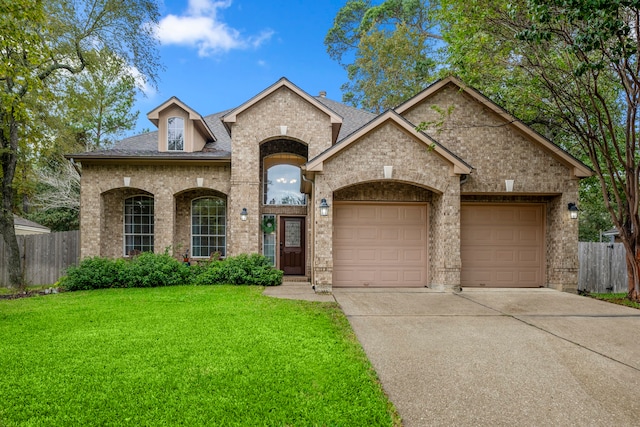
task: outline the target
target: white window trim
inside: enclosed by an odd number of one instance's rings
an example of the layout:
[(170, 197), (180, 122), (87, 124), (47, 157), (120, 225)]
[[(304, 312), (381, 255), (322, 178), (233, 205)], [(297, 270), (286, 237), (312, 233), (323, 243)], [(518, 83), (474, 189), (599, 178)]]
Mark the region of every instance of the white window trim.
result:
[(143, 234), (146, 236), (151, 236), (153, 239), (153, 250), (155, 253), (155, 198), (153, 195), (143, 194), (136, 194), (131, 196), (125, 197), (123, 201), (122, 210), (123, 215), (122, 218), (122, 228), (123, 232), (122, 236), (123, 238), (122, 243), (123, 257), (129, 258), (130, 256), (127, 250), (127, 241), (126, 239), (127, 235), (136, 235), (133, 233), (126, 233), (126, 204), (127, 200), (132, 199), (138, 197), (143, 197), (148, 198), (152, 200), (154, 206), (152, 218), (153, 220), (153, 228), (154, 232), (150, 234)]
[[(186, 127), (186, 121), (183, 117), (177, 116), (172, 116), (167, 118), (167, 151), (174, 152), (184, 152), (186, 143), (185, 141)], [(170, 146), (170, 137), (169, 139), (170, 131), (170, 119), (178, 119), (182, 121), (182, 149), (171, 149)]]
[(218, 196), (202, 196), (191, 199), (189, 203), (190, 209), (189, 222), (190, 222), (189, 226), (190, 254), (190, 258), (197, 259), (207, 259), (211, 256), (194, 256), (193, 243), (194, 236), (193, 233), (193, 204), (196, 200), (216, 198), (224, 201), (225, 205), (225, 223), (224, 246), (224, 255), (221, 255), (221, 258), (226, 258), (228, 250), (228, 224), (229, 220), (228, 215), (228, 202), (227, 198)]

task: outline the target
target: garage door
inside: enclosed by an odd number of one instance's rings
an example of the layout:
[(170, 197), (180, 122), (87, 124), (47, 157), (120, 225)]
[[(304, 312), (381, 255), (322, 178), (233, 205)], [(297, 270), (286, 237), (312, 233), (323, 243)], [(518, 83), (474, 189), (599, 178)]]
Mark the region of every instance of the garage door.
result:
[(427, 285), (427, 206), (422, 204), (405, 205), (397, 204), (374, 204), (340, 203), (335, 202), (334, 207), (333, 258), (334, 263), (333, 286), (340, 287), (368, 286), (375, 287), (422, 287)]
[(512, 287), (543, 287), (544, 231), (544, 213), (542, 205), (461, 205), (461, 255), (462, 265), (461, 286)]

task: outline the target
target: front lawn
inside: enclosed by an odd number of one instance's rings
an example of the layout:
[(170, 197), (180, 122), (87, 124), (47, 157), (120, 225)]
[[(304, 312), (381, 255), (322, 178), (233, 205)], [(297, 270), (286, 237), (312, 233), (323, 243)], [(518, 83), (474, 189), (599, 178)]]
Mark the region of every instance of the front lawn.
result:
[(311, 425), (378, 426), (399, 424), (398, 417), (386, 398), (364, 353), (337, 305), (273, 299), (261, 295), (261, 287), (215, 286), (178, 286), (146, 289), (114, 289), (67, 293), (14, 300), (0, 301), (0, 389), (0, 425), (103, 425), (268, 426), (275, 425), (306, 426)]

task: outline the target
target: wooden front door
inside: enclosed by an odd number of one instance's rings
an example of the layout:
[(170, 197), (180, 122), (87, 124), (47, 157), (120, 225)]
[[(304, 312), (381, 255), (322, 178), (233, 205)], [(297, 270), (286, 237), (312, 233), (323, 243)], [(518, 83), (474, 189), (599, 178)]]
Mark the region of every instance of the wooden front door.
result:
[(305, 219), (301, 217), (281, 217), (280, 222), (280, 269), (283, 270), (285, 275), (305, 275)]

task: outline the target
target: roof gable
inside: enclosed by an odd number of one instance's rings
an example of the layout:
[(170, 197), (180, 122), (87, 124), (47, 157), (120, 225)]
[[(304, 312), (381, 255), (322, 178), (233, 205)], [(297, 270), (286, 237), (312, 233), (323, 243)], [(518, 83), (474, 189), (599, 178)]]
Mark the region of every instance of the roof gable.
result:
[(451, 164), (451, 174), (467, 174), (471, 173), (472, 167), (440, 144), (425, 133), (417, 131), (413, 125), (394, 111), (389, 110), (374, 119), (364, 126), (342, 140), (307, 163), (305, 169), (311, 172), (318, 172), (323, 170), (324, 162), (329, 159), (337, 155), (343, 150), (377, 128), (389, 122), (394, 124), (415, 138), (423, 143), (435, 153)]
[(247, 110), (284, 86), (324, 113), (329, 117), (332, 128), (332, 137), (334, 144), (337, 139), (343, 120), (343, 118), (314, 97), (305, 92), (287, 79), (283, 77), (281, 79), (252, 98), (223, 116), (222, 120), (229, 129), (229, 123), (235, 123), (238, 115)]
[(202, 116), (175, 96), (173, 96), (162, 104), (151, 111), (147, 115), (148, 119), (156, 126), (159, 126), (159, 122), (160, 114), (167, 109), (173, 106), (177, 106), (188, 114), (189, 120), (191, 120), (199, 133), (205, 137), (205, 140), (216, 141), (216, 137), (211, 130)]
[(538, 133), (485, 96), (478, 91), (466, 85), (461, 80), (451, 76), (436, 82), (412, 98), (394, 109), (398, 114), (403, 115), (414, 107), (424, 102), (450, 84), (457, 86), (461, 91), (470, 96), (473, 100), (486, 107), (529, 139), (540, 146), (562, 162), (572, 169), (572, 173), (577, 177), (587, 177), (593, 174), (590, 168), (563, 149)]

